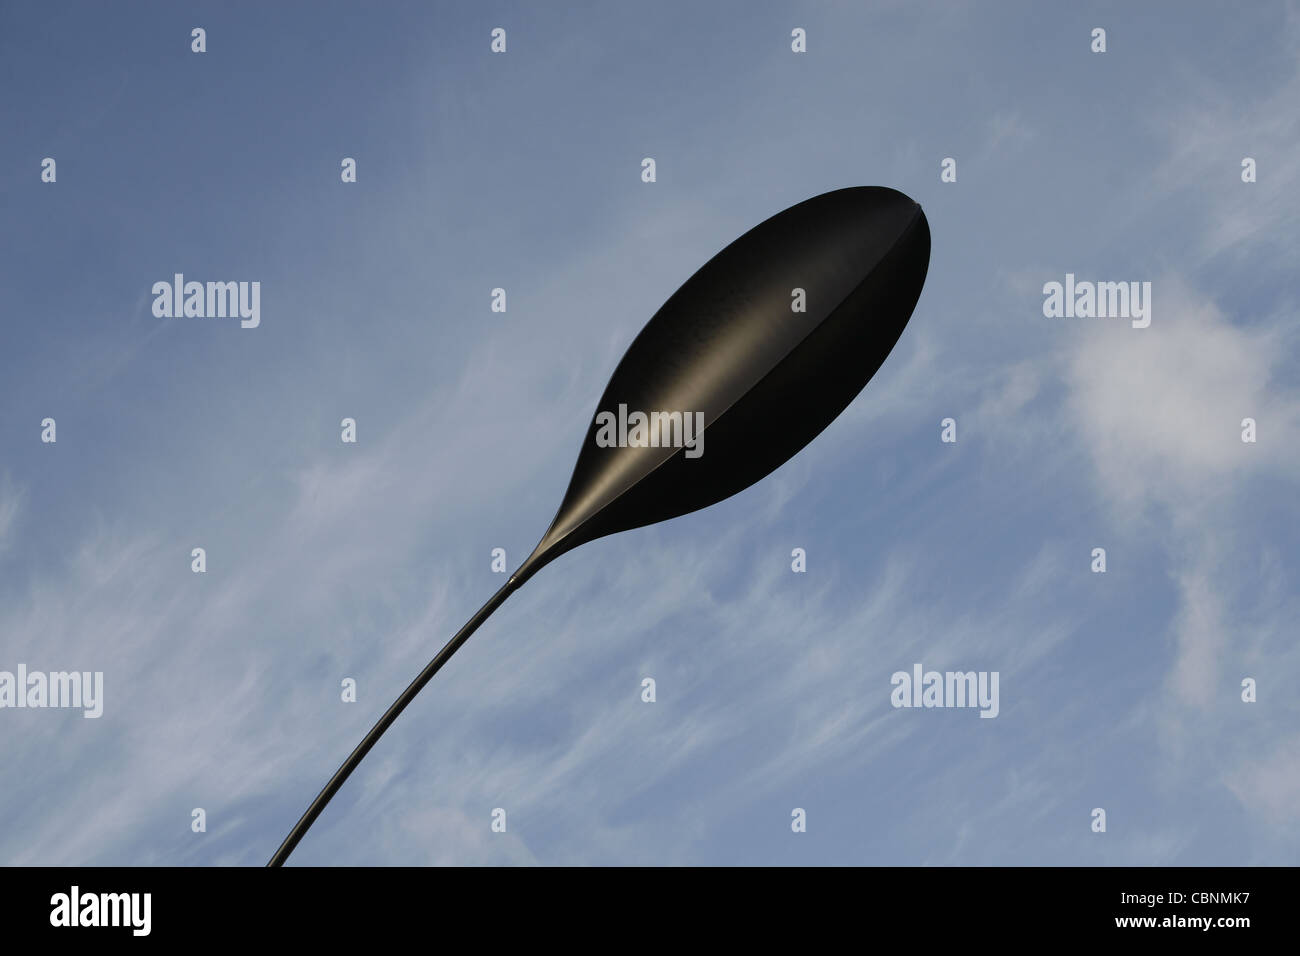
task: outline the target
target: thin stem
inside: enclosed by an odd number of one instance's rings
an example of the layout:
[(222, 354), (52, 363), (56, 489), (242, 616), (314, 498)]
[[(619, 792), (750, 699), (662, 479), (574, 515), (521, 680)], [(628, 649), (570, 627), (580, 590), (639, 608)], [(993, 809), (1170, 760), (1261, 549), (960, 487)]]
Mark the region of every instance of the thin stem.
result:
[(278, 867), (282, 865), (331, 799), (364, 757), (403, 710), (438, 671), (478, 628), (522, 582), (517, 574), (512, 576), (437, 654), (383, 715), (335, 773), (302, 816), (268, 863), (267, 867)]

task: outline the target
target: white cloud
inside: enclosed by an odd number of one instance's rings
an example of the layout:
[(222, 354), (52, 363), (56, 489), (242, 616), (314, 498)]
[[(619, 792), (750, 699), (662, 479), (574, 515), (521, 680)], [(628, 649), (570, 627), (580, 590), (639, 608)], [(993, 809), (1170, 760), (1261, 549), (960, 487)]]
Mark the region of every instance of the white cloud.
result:
[[(1091, 449), (1105, 497), (1137, 506), (1152, 503), (1177, 506), (1190, 518), (1225, 492), (1237, 494), (1244, 480), (1263, 471), (1300, 474), (1300, 398), (1280, 372), (1290, 332), (1284, 324), (1249, 327), (1234, 325), (1215, 304), (1196, 294), (1174, 276), (1154, 282), (1155, 317), (1147, 330), (1101, 325), (1073, 340), (1078, 342), (1068, 368), (1069, 414)], [(1258, 420), (1260, 440), (1255, 445), (1241, 442), (1241, 421), (1248, 416)]]

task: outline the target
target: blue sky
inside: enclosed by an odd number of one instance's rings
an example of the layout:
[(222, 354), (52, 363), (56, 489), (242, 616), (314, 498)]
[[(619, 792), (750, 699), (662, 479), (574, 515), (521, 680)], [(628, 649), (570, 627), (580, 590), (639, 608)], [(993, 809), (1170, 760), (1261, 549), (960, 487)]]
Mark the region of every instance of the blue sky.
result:
[[(443, 642), (500, 586), (490, 550), (522, 562), (554, 513), (599, 394), (634, 333), (698, 266), (754, 224), (806, 197), (849, 185), (892, 185), (923, 204), (934, 239), (926, 290), (895, 352), (856, 402), (806, 450), (763, 482), (705, 512), (588, 544), (546, 568), (494, 615), (396, 723), (294, 852), (294, 864), (1291, 864), (1300, 849), (1300, 718), (1297, 315), (1300, 238), (1300, 10), (1293, 4), (1111, 4), (707, 3), (703, 4), (4, 4), (0, 8), (0, 201), (5, 299), (0, 356), (0, 669), (104, 671), (104, 717), (67, 710), (0, 710), (0, 864), (262, 864), (352, 746)], [(261, 281), (261, 324), (154, 317), (151, 286), (179, 272), (192, 279)], [(1000, 712), (892, 709), (890, 675), (920, 662), (928, 669), (1000, 672)], [(1153, 322), (1044, 318), (1042, 285), (1065, 276), (1153, 283)], [(342, 157), (357, 158), (358, 182), (339, 182)], [(1091, 28), (1107, 29), (1107, 53), (1089, 52)], [(357, 419), (358, 443), (340, 442), (341, 418)], [(1092, 548), (1107, 548), (1107, 573), (1090, 573)], [(958, 420), (957, 444), (939, 442), (944, 417)], [(942, 158), (958, 159), (957, 183), (940, 182)], [(790, 52), (792, 28), (807, 29), (808, 53)], [(207, 573), (190, 572), (191, 548), (207, 549)], [(807, 549), (808, 573), (790, 572), (793, 547)], [(1258, 420), (1258, 443), (1239, 441), (1245, 416)], [(507, 289), (508, 312), (489, 311), (492, 288)], [(1240, 181), (1244, 156), (1258, 160), (1258, 182)], [(357, 703), (339, 700), (343, 677), (358, 681)], [(207, 53), (189, 51), (194, 26), (207, 30)], [(496, 26), (507, 29), (507, 53), (488, 51)], [(40, 182), (42, 158), (57, 160), (57, 183)], [(1240, 700), (1242, 678), (1258, 680), (1258, 702)], [(657, 183), (640, 182), (644, 156), (656, 158)], [(44, 417), (57, 419), (57, 443), (40, 442)], [(807, 810), (807, 833), (790, 831), (793, 807)], [(657, 702), (640, 701), (642, 678), (657, 680)], [(1092, 808), (1106, 808), (1107, 832), (1091, 832)], [(190, 832), (192, 808), (206, 810), (207, 832)], [(489, 829), (495, 807), (507, 810), (507, 833)]]

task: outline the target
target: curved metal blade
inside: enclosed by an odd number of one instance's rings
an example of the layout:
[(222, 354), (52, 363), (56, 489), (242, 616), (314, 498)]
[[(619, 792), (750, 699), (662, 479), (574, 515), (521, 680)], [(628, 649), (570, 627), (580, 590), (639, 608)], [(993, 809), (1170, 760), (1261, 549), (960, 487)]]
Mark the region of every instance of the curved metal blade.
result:
[[(512, 576), (519, 584), (557, 556), (592, 539), (692, 512), (736, 494), (780, 466), (820, 433), (857, 395), (883, 363), (905, 327), (919, 297), (929, 264), (930, 233), (920, 206), (901, 192), (881, 187), (856, 187), (829, 192), (799, 203), (756, 226), (712, 258), (674, 293), (638, 334), (617, 367), (599, 403), (560, 508), (537, 548)], [(626, 439), (648, 443), (609, 446), (611, 421), (634, 423), (634, 413), (669, 415), (642, 433), (626, 427)], [(704, 430), (695, 449), (683, 445), (701, 423)], [(794, 312), (795, 289), (802, 289), (807, 310)]]

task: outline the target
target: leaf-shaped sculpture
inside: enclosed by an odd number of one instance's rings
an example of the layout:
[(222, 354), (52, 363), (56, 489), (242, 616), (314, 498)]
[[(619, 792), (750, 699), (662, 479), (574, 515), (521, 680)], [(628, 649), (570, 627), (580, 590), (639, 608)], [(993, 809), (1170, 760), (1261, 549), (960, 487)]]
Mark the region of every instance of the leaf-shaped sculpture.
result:
[(672, 295), (632, 342), (601, 398), (561, 506), (538, 546), (487, 604), (457, 633), (395, 702), (327, 784), (267, 865), (280, 866), (338, 788), (405, 706), (506, 597), (553, 559), (592, 539), (686, 514), (727, 498), (766, 476), (815, 438), (858, 394), (885, 360), (911, 316), (927, 274), (930, 250), (929, 226), (919, 205), (899, 191), (880, 187), (856, 187), (829, 192), (797, 204), (758, 225), (718, 253)]
[[(919, 205), (898, 191), (879, 187), (856, 187), (823, 194), (783, 211), (746, 233), (713, 258), (674, 293), (637, 336), (616, 369), (596, 411), (616, 414), (620, 405), (632, 410), (703, 413), (707, 452), (691, 459), (681, 447), (598, 447), (594, 417), (560, 510), (537, 548), (514, 575), (521, 582), (558, 555), (595, 538), (689, 513), (724, 499), (764, 477), (812, 440), (847, 406), (883, 363), (909, 319), (926, 275), (930, 249), (928, 225)], [(799, 289), (806, 311), (792, 310)]]

